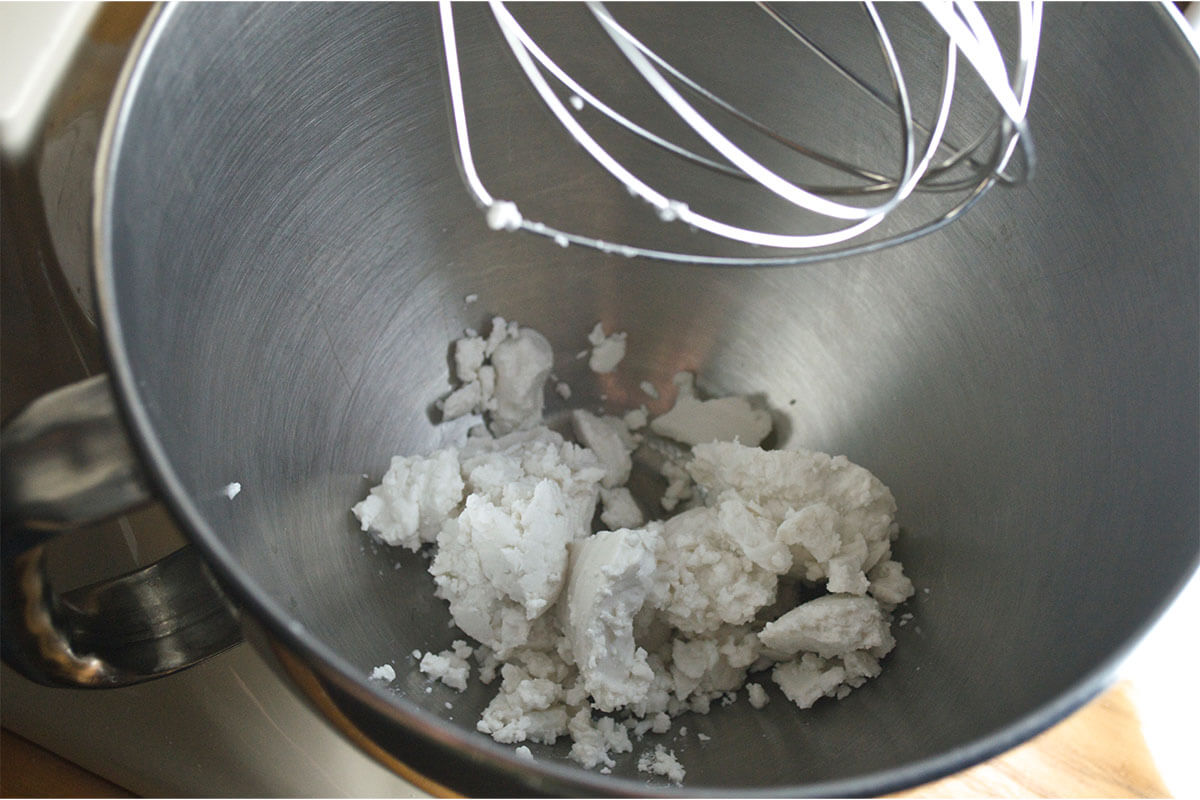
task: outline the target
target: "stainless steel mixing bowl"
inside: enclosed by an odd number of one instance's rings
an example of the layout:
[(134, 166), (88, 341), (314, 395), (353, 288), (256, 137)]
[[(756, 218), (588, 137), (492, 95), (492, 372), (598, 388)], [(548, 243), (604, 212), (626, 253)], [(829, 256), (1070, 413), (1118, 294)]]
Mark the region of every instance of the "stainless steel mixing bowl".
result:
[[(538, 329), (556, 346), (556, 374), (574, 388), (573, 402), (622, 410), (647, 401), (638, 386), (690, 368), (712, 392), (760, 392), (776, 412), (779, 443), (843, 453), (874, 471), (894, 491), (904, 532), (896, 550), (919, 590), (883, 675), (844, 700), (802, 712), (779, 697), (761, 712), (739, 704), (679, 722), (713, 740), (671, 739), (693, 793), (871, 794), (930, 779), (996, 753), (1040, 731), (1091, 697), (1194, 570), (1198, 559), (1200, 359), (1200, 73), (1196, 53), (1164, 6), (1050, 4), (1031, 116), (1040, 163), (1033, 185), (993, 192), (960, 223), (896, 250), (795, 270), (699, 269), (623, 259), (488, 230), (459, 181), (448, 126), (435, 8), (427, 5), (182, 4), (158, 13), (119, 95), (98, 170), (95, 251), (100, 308), (114, 383), (142, 459), (154, 482), (270, 657), (346, 732), (393, 767), (401, 761), (462, 792), (650, 792), (627, 755), (609, 777), (575, 768), (562, 744), (535, 748), (531, 764), (472, 730), (494, 687), (426, 691), (409, 652), (444, 648), (455, 636), (420, 557), (370, 546), (347, 511), (395, 455), (452, 443), (466, 424), (435, 425), (430, 403), (448, 391), (447, 343), (497, 313)], [(474, 106), (496, 122), (476, 132), (478, 151), (550, 191), (592, 173), (582, 155), (536, 131), (541, 107), (526, 89), (477, 88)], [(614, 374), (598, 377), (573, 357), (596, 321), (628, 333), (628, 355)], [(510, 68), (494, 40), (463, 24), (463, 57), (481, 81)], [(621, 189), (599, 182), (589, 194), (610, 223), (634, 236), (654, 234), (657, 222), (616, 210)], [(783, 55), (749, 56), (726, 69), (759, 70), (787, 86)], [(365, 681), (371, 666), (395, 661), (399, 678), (389, 689)], [(787, 108), (776, 92), (747, 100)], [(243, 488), (232, 502), (221, 489), (233, 480)], [(568, 218), (596, 213), (562, 206)]]

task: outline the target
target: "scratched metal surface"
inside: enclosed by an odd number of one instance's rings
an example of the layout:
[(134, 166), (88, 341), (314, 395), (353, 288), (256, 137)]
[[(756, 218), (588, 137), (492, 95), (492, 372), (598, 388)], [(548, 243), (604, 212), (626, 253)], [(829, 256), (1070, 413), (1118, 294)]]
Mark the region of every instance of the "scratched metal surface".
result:
[[(1155, 90), (1138, 76), (1161, 75), (1180, 53), (1131, 45), (1162, 30), (1107, 23), (1073, 9), (1049, 10), (1047, 25), (1070, 25), (1093, 46), (1051, 37), (1035, 104), (1042, 167), (1039, 183), (1023, 194), (997, 195), (959, 226), (896, 253), (797, 272), (691, 272), (540, 249), (517, 237), (486, 237), (453, 172), (435, 61), (423, 56), (434, 34), (432, 19), (397, 20), (395, 7), (274, 11), (244, 6), (176, 13), (213, 14), (200, 29), (221, 42), (251, 41), (240, 59), (223, 59), (180, 41), (178, 72), (147, 73), (169, 100), (140, 108), (137, 124), (189, 135), (145, 137), (125, 173), (120, 312), (130, 336), (137, 391), (223, 564), (358, 675), (387, 660), (403, 664), (396, 707), (433, 721), (454, 701), (452, 735), (474, 742), (471, 724), (486, 692), (429, 694), (403, 655), (415, 647), (439, 648), (452, 638), (418, 559), (366, 548), (344, 511), (396, 451), (436, 447), (462, 432), (430, 425), (426, 407), (446, 389), (445, 343), (498, 312), (543, 330), (559, 347), (559, 374), (588, 402), (641, 403), (640, 380), (665, 384), (675, 369), (697, 368), (712, 391), (762, 391), (780, 413), (784, 440), (846, 453), (875, 470), (897, 493), (907, 534), (900, 553), (918, 584), (928, 588), (884, 678), (841, 704), (799, 717), (778, 701), (762, 716), (737, 708), (688, 727), (752, 743), (719, 752), (683, 745), (678, 752), (696, 780), (736, 780), (748, 752), (763, 757), (768, 779), (817, 780), (853, 750), (861, 773), (982, 735), (1032, 729), (1055, 698), (1083, 699), (1078, 678), (1101, 674), (1195, 559), (1195, 545), (1169, 533), (1195, 529), (1195, 435), (1196, 379), (1196, 230), (1162, 221), (1197, 217), (1195, 173), (1166, 172), (1130, 122), (1108, 115), (1088, 125), (1104, 97), (1094, 75), (1112, 76), (1137, 116), (1180, 114), (1177, 97), (1197, 97), (1194, 83)], [(193, 705), (171, 705), (164, 682), (132, 690), (124, 705), (101, 697), (80, 721), (80, 737), (151, 699), (197, 719), (246, 720), (246, 730), (271, 740), (260, 765), (242, 760), (256, 788), (294, 767), (265, 793), (340, 794), (326, 780), (383, 780), (312, 731), (314, 751), (296, 735), (305, 720), (249, 653), (237, 651), (171, 680)], [(164, 711), (158, 742), (180, 756), (191, 793), (223, 793), (219, 761), (245, 754), (235, 729), (220, 742)], [(597, 318), (629, 333), (630, 353), (619, 374), (603, 383), (572, 362), (573, 349)], [(1187, 164), (1198, 162), (1194, 135), (1182, 125), (1165, 128), (1156, 141)], [(546, 171), (535, 141), (516, 163)], [(205, 97), (223, 104), (211, 118), (196, 116)], [(219, 490), (234, 479), (245, 488), (232, 503)], [(290, 76), (301, 76), (322, 90), (300, 92)]]
[[(781, 701), (756, 714), (738, 704), (688, 726), (737, 745), (708, 750), (693, 740), (674, 742), (692, 788), (797, 786), (851, 792), (980, 757), (1052, 721), (1098, 689), (1113, 663), (1196, 562), (1197, 230), (1197, 183), (1195, 172), (1163, 165), (1197, 163), (1195, 56), (1160, 13), (1130, 5), (1089, 14), (1086, 7), (1048, 8), (1043, 63), (1032, 107), (1041, 169), (1034, 186), (989, 196), (983, 207), (938, 235), (871, 256), (800, 270), (693, 269), (614, 259), (521, 236), (492, 236), (460, 186), (448, 137), (433, 14), (421, 6), (315, 6), (298, 9), (263, 6), (184, 6), (172, 9), (121, 128), (100, 248), (115, 279), (102, 292), (110, 342), (126, 349), (117, 370), (159, 474), (205, 549), (255, 612), (268, 615), (277, 634), (349, 686), (376, 664), (395, 660), (400, 677), (383, 705), (368, 687), (348, 689), (347, 702), (369, 706), (409, 730), (427, 730), (480, 768), (518, 776), (527, 768), (473, 732), (473, 720), (491, 693), (476, 686), (460, 697), (425, 693), (408, 651), (444, 647), (454, 636), (419, 557), (366, 548), (346, 510), (394, 455), (453, 442), (467, 424), (431, 425), (428, 405), (445, 392), (447, 342), (495, 312), (541, 330), (557, 348), (556, 371), (582, 403), (626, 407), (642, 401), (642, 379), (665, 387), (675, 370), (694, 369), (711, 392), (760, 392), (781, 417), (780, 441), (845, 453), (893, 487), (906, 533), (897, 550), (922, 592), (883, 677), (845, 700), (797, 715)], [(463, 52), (485, 84), (475, 100), (480, 115), (494, 109), (517, 127), (477, 129), (477, 147), (582, 215), (551, 178), (589, 175), (582, 155), (554, 146), (527, 94), (505, 90), (492, 50), (474, 38)], [(589, 781), (590, 790), (637, 791), (632, 759), (619, 762), (611, 782), (570, 768), (562, 745), (536, 749), (535, 781)], [(595, 320), (628, 333), (629, 352), (619, 371), (598, 379), (572, 357)], [(623, 208), (623, 190), (599, 182), (592, 197), (635, 238), (661, 228), (654, 216)], [(1139, 119), (1175, 119), (1148, 146)], [(236, 479), (244, 489), (232, 503), (219, 490)]]

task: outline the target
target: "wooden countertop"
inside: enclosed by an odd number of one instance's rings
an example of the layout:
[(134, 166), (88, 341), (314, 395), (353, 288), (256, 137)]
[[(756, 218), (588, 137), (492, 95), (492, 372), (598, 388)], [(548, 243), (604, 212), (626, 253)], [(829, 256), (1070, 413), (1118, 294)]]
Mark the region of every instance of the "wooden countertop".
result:
[(948, 778), (894, 795), (906, 798), (1006, 798), (1010, 797), (1121, 798), (1170, 797), (1169, 792), (1160, 775), (1143, 735), (1128, 681), (1123, 681), (1054, 727), (1028, 742), (996, 758)]
[[(1014, 750), (954, 776), (894, 795), (903, 798), (1006, 798), (1010, 797), (1117, 798), (1170, 797), (1144, 739), (1128, 681), (1123, 681), (1053, 728)], [(133, 797), (129, 792), (5, 730), (0, 738), (0, 797)]]

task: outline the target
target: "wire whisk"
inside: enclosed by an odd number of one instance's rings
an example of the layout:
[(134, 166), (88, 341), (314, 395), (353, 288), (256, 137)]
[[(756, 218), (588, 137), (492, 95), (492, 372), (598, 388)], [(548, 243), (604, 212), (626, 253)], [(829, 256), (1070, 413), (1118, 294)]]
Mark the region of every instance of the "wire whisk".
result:
[[(1027, 119), (1036, 69), (1042, 20), (1042, 0), (1019, 0), (1014, 4), (1019, 30), (1012, 72), (986, 18), (972, 0), (922, 2), (924, 9), (944, 34), (940, 87), (933, 123), (924, 126), (915, 117), (910, 89), (887, 27), (873, 2), (861, 4), (889, 76), (891, 92), (886, 94), (832, 55), (773, 4), (761, 2), (755, 5), (793, 41), (813, 53), (853, 89), (898, 117), (902, 156), (897, 172), (891, 175), (796, 141), (746, 111), (739, 104), (712, 91), (653, 50), (596, 1), (585, 4), (598, 28), (665, 106), (712, 151), (704, 154), (642, 126), (613, 106), (611, 87), (586, 86), (552, 58), (500, 0), (488, 4), (502, 38), (532, 89), (575, 144), (665, 223), (680, 223), (723, 239), (778, 253), (735, 256), (622, 244), (524, 217), (516, 200), (495, 198), (481, 181), (471, 146), (453, 9), (449, 0), (440, 1), (440, 17), (457, 154), (467, 188), (495, 230), (520, 231), (549, 238), (561, 246), (578, 245), (629, 256), (698, 264), (760, 266), (803, 264), (883, 249), (926, 235), (964, 216), (995, 184), (1020, 185), (1031, 177), (1036, 159)], [(820, 230), (780, 231), (742, 225), (701, 211), (705, 198), (678, 198), (616, 157), (581, 120), (587, 108), (690, 168), (709, 170), (756, 186), (772, 198), (779, 198), (819, 225)], [(946, 138), (961, 56), (965, 58), (995, 103), (994, 123), (962, 146)], [(799, 158), (846, 176), (843, 182), (808, 183), (786, 177), (734, 141), (713, 122), (717, 116), (774, 141)], [(898, 232), (878, 233), (880, 224), (919, 193), (947, 197), (936, 214)]]

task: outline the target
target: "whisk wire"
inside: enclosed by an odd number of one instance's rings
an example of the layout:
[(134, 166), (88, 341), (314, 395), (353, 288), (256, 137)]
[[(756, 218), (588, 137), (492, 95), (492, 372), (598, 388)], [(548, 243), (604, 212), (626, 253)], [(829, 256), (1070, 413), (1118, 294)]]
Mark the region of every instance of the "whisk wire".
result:
[(522, 45), (537, 61), (540, 65), (582, 101), (630, 132), (676, 155), (714, 170), (742, 179), (748, 178), (742, 172), (726, 164), (707, 158), (662, 137), (635, 123), (599, 99), (579, 83), (552, 59), (544, 51), (522, 26), (516, 25), (510, 29), (515, 33)]
[[(588, 7), (633, 66), (669, 106), (698, 134), (719, 153), (765, 188), (799, 207), (836, 219), (849, 220), (867, 220), (891, 210), (903, 199), (899, 192), (880, 206), (864, 208), (837, 203), (810, 192), (781, 177), (732, 142), (696, 110), (661, 74), (646, 57), (640, 42), (614, 20), (599, 3), (589, 2)], [(894, 56), (884, 28), (868, 4), (877, 33), (883, 43), (891, 74), (903, 109), (905, 162), (902, 184), (906, 183), (913, 170), (913, 156), (911, 116), (906, 87), (896, 68)]]
[[(901, 66), (885, 27), (872, 2), (864, 3), (892, 83), (894, 102), (834, 60), (767, 2), (758, 6), (847, 79), (898, 115), (904, 159), (898, 179), (836, 158), (787, 138), (681, 72), (618, 23), (600, 2), (588, 2), (589, 11), (625, 59), (663, 102), (728, 164), (708, 158), (638, 125), (595, 95), (552, 60), (499, 0), (490, 0), (489, 7), (505, 41), (533, 89), (575, 142), (634, 196), (652, 205), (664, 221), (678, 220), (719, 237), (759, 246), (810, 251), (777, 256), (734, 257), (691, 254), (613, 243), (525, 219), (514, 202), (494, 199), (480, 180), (470, 148), (452, 8), (447, 0), (441, 0), (440, 14), (458, 153), (466, 186), (486, 212), (490, 227), (544, 235), (562, 246), (577, 244), (630, 256), (713, 265), (766, 266), (800, 264), (877, 251), (936, 231), (968, 212), (995, 183), (1015, 184), (1030, 177), (1035, 163), (1026, 117), (1035, 71), (1042, 12), (1040, 0), (1019, 0), (1020, 35), (1017, 64), (1010, 82), (1000, 49), (979, 9), (969, 0), (922, 3), (948, 36), (937, 117), (930, 130), (915, 120)], [(596, 141), (546, 81), (547, 73), (570, 91), (577, 111), (588, 105), (626, 130), (661, 149), (698, 166), (755, 183), (792, 204), (821, 217), (854, 223), (822, 233), (789, 234), (746, 229), (703, 214), (648, 184)], [(866, 182), (859, 185), (816, 187), (785, 179), (730, 140), (676, 89), (667, 76), (722, 111), (801, 155)], [(957, 148), (944, 139), (953, 99), (958, 52), (964, 53), (1002, 110), (998, 123), (976, 137), (968, 147)], [(909, 230), (866, 242), (851, 243), (883, 220), (915, 191), (969, 193), (939, 216)], [(888, 192), (885, 201), (867, 207), (832, 201), (832, 196), (864, 196)], [(1022, 149), (1023, 170), (1015, 176), (1004, 172), (1018, 144)], [(955, 179), (944, 176), (965, 162), (975, 174)], [(921, 157), (916, 159), (916, 130), (929, 134)], [(990, 154), (982, 163), (976, 155), (989, 138), (995, 140)], [(949, 148), (952, 154), (933, 165), (938, 149)]]

